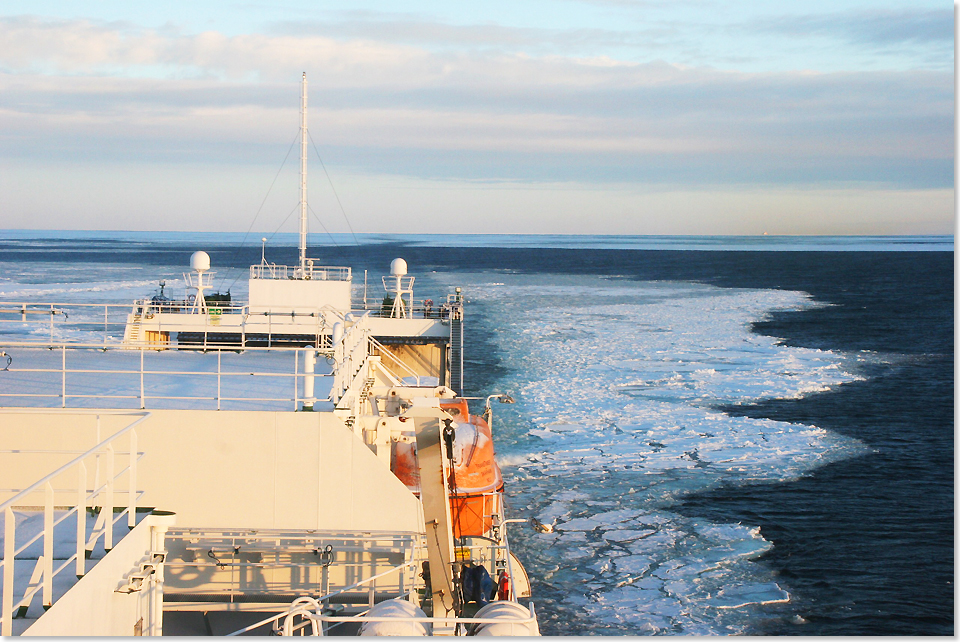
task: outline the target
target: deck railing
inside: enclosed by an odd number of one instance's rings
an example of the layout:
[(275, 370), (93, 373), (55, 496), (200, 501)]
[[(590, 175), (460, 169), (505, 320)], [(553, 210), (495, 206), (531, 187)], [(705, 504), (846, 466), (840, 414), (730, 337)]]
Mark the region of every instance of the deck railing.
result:
[[(187, 352), (159, 351), (154, 346), (89, 343), (0, 342), (0, 350), (11, 362), (0, 371), (0, 403), (12, 399), (64, 408), (100, 401), (136, 403), (140, 409), (157, 408), (157, 402), (184, 402), (179, 407), (214, 407), (221, 411), (226, 403), (235, 407), (249, 408), (250, 402), (275, 404), (297, 410), (303, 401), (312, 401), (317, 395), (306, 395), (307, 380), (329, 380), (329, 394), (318, 395), (335, 406), (358, 377), (364, 378), (368, 357), (377, 349), (385, 351), (371, 336), (366, 314), (346, 331), (336, 345), (318, 348), (245, 346), (240, 352), (231, 346), (211, 346)], [(324, 373), (307, 370), (306, 352), (317, 352), (327, 357), (331, 368)], [(274, 355), (274, 369), (268, 370), (258, 363), (249, 363), (236, 353)], [(176, 359), (201, 359), (206, 369), (169, 367)], [(112, 354), (113, 363), (103, 364), (107, 354)], [(244, 394), (230, 393), (241, 385)], [(181, 394), (186, 386), (193, 394)]]
[[(176, 357), (184, 354), (160, 352), (147, 346), (104, 346), (100, 344), (70, 343), (50, 344), (40, 348), (34, 343), (6, 343), (0, 346), (12, 361), (5, 370), (0, 370), (0, 401), (14, 399), (38, 401), (51, 408), (50, 400), (62, 408), (77, 407), (70, 402), (108, 400), (113, 403), (124, 400), (137, 403), (140, 410), (155, 406), (150, 402), (163, 401), (183, 401), (182, 407), (214, 407), (220, 410), (225, 402), (252, 402), (281, 404), (296, 410), (302, 399), (300, 390), (304, 374), (300, 368), (300, 348), (268, 348), (246, 347), (243, 352), (279, 354), (287, 363), (287, 372), (260, 370), (237, 364), (228, 369), (224, 367), (224, 352), (231, 358), (236, 357), (231, 350), (212, 349), (202, 351), (211, 362), (208, 370), (165, 368), (167, 354)], [(191, 377), (195, 383), (193, 389), (202, 394), (162, 394), (163, 385), (174, 389), (183, 384), (183, 377)], [(117, 367), (92, 367), (104, 353), (117, 353), (120, 360)], [(245, 381), (244, 390), (255, 393), (240, 395), (225, 393), (224, 385), (237, 380)], [(290, 394), (258, 395), (255, 391), (264, 389), (264, 381), (274, 381), (273, 390), (288, 389)], [(48, 367), (24, 367), (31, 358)], [(334, 372), (311, 375), (322, 378), (333, 378)]]
[[(0, 564), (3, 576), (2, 593), (0, 597), (2, 608), (0, 635), (12, 636), (14, 611), (26, 613), (37, 592), (41, 591), (44, 608), (53, 604), (53, 578), (75, 563), (75, 577), (85, 576), (87, 555), (102, 537), (104, 550), (113, 549), (113, 527), (126, 515), (129, 528), (136, 526), (136, 506), (142, 492), (137, 490), (137, 463), (143, 453), (138, 452), (136, 427), (148, 417), (150, 413), (103, 413), (96, 413), (98, 440), (100, 428), (100, 415), (126, 414), (137, 418), (128, 425), (16, 494), (0, 505), (4, 520), (3, 560)], [(43, 505), (43, 526), (40, 532), (18, 546), (15, 512), (16, 507)], [(36, 561), (32, 577), (21, 598), (15, 603), (17, 556), (42, 539), (43, 552)], [(54, 528), (75, 514), (76, 518), (76, 545), (72, 555), (54, 567)], [(117, 482), (123, 475), (127, 476), (126, 494), (128, 499), (120, 511), (115, 513), (115, 494), (118, 490)], [(87, 537), (87, 508), (99, 507), (99, 514), (90, 537)], [(56, 488), (54, 483), (65, 476), (76, 480), (74, 490)], [(52, 449), (30, 451), (34, 454), (64, 455), (67, 451)], [(115, 445), (123, 437), (127, 438), (128, 452), (116, 452)], [(20, 455), (24, 450), (0, 451), (0, 455)], [(92, 491), (88, 486), (90, 467), (95, 474)], [(4, 414), (20, 414), (32, 411), (24, 409), (13, 411), (0, 411)], [(55, 519), (54, 506), (61, 510), (66, 506), (67, 510)], [(37, 501), (35, 495), (43, 493), (43, 500)], [(35, 562), (31, 560), (19, 560), (20, 564)], [(64, 496), (73, 496), (76, 502), (69, 501)], [(104, 470), (101, 482), (101, 456)], [(117, 470), (125, 459), (127, 466)]]
[(272, 264), (250, 265), (250, 279), (297, 279), (331, 281), (349, 281), (352, 277), (351, 268), (335, 266), (314, 266), (312, 260), (308, 260), (306, 267), (302, 269), (298, 266), (291, 266)]

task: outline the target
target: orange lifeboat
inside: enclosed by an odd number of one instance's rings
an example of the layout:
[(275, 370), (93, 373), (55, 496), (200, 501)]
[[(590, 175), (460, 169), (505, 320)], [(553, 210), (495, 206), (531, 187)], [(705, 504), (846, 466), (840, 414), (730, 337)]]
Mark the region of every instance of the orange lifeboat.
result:
[[(453, 521), (453, 532), (455, 537), (485, 535), (493, 526), (492, 515), (501, 513), (501, 501), (499, 493), (503, 490), (502, 474), (494, 458), (494, 450), (491, 430), (482, 417), (470, 415), (466, 400), (441, 400), (441, 408), (455, 419), (456, 438), (454, 445), (454, 472), (449, 481), (451, 517)], [(391, 470), (415, 495), (420, 493), (419, 465), (417, 460), (415, 440), (410, 439), (392, 442)]]

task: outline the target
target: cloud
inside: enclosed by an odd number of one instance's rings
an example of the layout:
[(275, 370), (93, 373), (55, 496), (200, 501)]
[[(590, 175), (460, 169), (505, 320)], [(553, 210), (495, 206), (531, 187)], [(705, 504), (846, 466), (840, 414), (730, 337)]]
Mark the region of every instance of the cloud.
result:
[[(409, 44), (311, 34), (186, 34), (172, 27), (151, 31), (126, 24), (22, 18), (0, 18), (0, 95), (0, 132), (5, 156), (135, 162), (275, 163), (297, 132), (299, 72), (306, 67), (311, 84), (311, 126), (315, 139), (332, 159), (354, 170), (430, 178), (478, 180), (629, 180), (659, 183), (820, 183), (875, 182), (921, 186), (952, 186), (953, 76), (940, 72), (744, 73), (655, 62), (637, 63), (606, 57), (427, 49)], [(501, 29), (501, 42), (514, 37)]]

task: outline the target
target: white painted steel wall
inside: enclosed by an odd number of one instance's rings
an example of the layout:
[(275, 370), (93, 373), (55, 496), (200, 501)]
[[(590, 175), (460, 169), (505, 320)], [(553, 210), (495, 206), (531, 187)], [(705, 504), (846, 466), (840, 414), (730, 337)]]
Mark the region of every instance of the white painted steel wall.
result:
[[(178, 513), (178, 527), (422, 531), (417, 512), (418, 501), (365, 444), (332, 413), (193, 410), (155, 410), (138, 428), (138, 450), (145, 453), (138, 470), (138, 487), (145, 492), (141, 504)], [(66, 450), (76, 445), (81, 432), (89, 440), (94, 426), (90, 415), (55, 408), (48, 413), (5, 414), (0, 425), (0, 442), (21, 449), (50, 448), (53, 443)], [(26, 487), (56, 467), (54, 462), (43, 462), (50, 470), (38, 470), (38, 456), (5, 456), (0, 478), (5, 488)], [(102, 418), (104, 436), (111, 434), (113, 419)]]
[(249, 303), (251, 312), (270, 310), (277, 314), (293, 310), (309, 312), (328, 305), (336, 310), (349, 311), (351, 307), (351, 281), (255, 279), (249, 279)]
[(150, 553), (163, 545), (163, 533), (174, 521), (173, 516), (150, 516), (145, 518), (81, 579), (44, 614), (21, 635), (34, 636), (133, 636), (139, 620), (142, 635), (162, 635), (162, 592), (161, 575), (144, 582), (142, 590), (128, 593), (116, 592), (126, 577), (140, 570), (140, 561), (152, 559)]

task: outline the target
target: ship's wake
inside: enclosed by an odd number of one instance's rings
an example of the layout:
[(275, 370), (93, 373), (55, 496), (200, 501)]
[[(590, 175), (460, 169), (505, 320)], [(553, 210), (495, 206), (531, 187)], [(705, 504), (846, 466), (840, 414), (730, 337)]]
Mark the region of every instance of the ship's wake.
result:
[(642, 283), (583, 277), (478, 275), (464, 290), (471, 305), (470, 324), (489, 324), (506, 374), (496, 388), (517, 398), (515, 406), (496, 406), (497, 442), (513, 507), (545, 525), (513, 538), (528, 560), (546, 631), (553, 634), (586, 632), (714, 634), (750, 632), (773, 604), (790, 601), (789, 587), (757, 558), (772, 546), (753, 524), (714, 524), (670, 512), (680, 497), (720, 485), (792, 479), (823, 463), (864, 451), (861, 443), (813, 426), (726, 415), (719, 407), (771, 398), (795, 398), (827, 390), (858, 378), (842, 369), (844, 354), (778, 345), (777, 339), (751, 333), (750, 324), (777, 309), (803, 309), (816, 305), (803, 293), (766, 290), (735, 290), (688, 283)]

